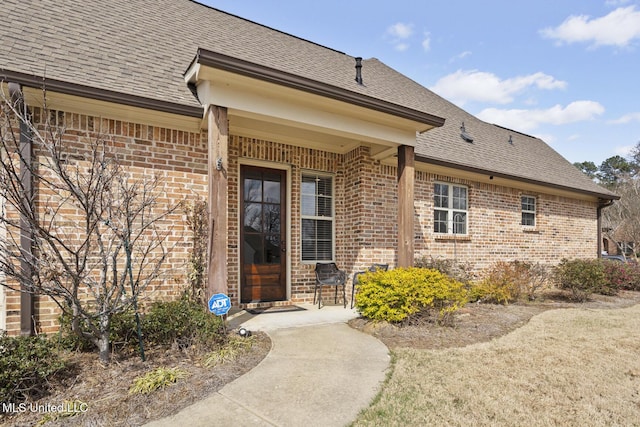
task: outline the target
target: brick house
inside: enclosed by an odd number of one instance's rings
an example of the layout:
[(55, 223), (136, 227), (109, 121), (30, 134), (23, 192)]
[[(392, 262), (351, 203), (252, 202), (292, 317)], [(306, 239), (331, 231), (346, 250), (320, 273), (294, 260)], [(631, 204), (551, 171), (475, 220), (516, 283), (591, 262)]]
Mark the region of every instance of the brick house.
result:
[[(377, 261), (396, 266), (410, 266), (418, 256), (447, 257), (472, 263), (479, 271), (497, 260), (526, 260), (553, 265), (563, 257), (596, 257), (600, 251), (599, 212), (617, 196), (593, 183), (542, 140), (483, 122), (376, 59), (360, 59), (188, 0), (118, 0), (107, 2), (4, 0), (5, 25), (0, 28), (0, 81), (20, 84), (27, 104), (36, 111), (41, 106), (43, 78), (47, 89), (47, 103), (73, 143), (84, 137), (101, 135), (117, 142), (123, 164), (134, 171), (155, 170), (167, 182), (169, 202), (198, 197), (209, 200), (213, 225), (210, 237), (209, 290), (227, 292), (234, 305), (287, 304), (313, 300), (314, 268), (317, 261), (334, 261), (349, 274)], [(17, 332), (32, 323), (19, 309), (27, 297), (0, 288), (0, 329)], [(184, 263), (189, 248), (179, 245), (167, 265), (168, 278), (151, 289), (152, 297), (169, 297), (178, 293), (180, 284), (185, 282)], [(43, 331), (55, 329), (56, 312), (46, 300), (35, 299), (32, 316)], [(176, 237), (186, 228), (183, 215), (175, 216)]]

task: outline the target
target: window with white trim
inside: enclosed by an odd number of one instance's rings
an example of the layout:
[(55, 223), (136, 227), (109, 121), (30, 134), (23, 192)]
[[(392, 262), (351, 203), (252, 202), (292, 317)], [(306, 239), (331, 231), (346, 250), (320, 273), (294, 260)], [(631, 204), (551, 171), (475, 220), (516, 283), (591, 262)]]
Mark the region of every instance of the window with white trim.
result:
[(322, 175), (311, 173), (303, 173), (301, 186), (302, 256), (302, 261), (330, 261), (334, 259), (334, 238), (333, 177), (328, 175)]
[(467, 234), (468, 202), (468, 187), (444, 183), (434, 183), (434, 232), (440, 234)]
[(536, 198), (532, 196), (522, 195), (521, 198), (522, 218), (521, 223), (524, 226), (532, 226), (532, 227), (536, 225)]

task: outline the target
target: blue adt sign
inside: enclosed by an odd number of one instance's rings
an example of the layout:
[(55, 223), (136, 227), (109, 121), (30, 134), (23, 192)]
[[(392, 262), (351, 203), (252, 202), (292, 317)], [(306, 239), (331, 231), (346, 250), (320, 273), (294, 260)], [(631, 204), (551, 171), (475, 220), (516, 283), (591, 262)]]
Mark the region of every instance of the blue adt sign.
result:
[(223, 293), (213, 294), (208, 303), (209, 309), (214, 315), (221, 316), (227, 314), (231, 307), (231, 303), (229, 297)]

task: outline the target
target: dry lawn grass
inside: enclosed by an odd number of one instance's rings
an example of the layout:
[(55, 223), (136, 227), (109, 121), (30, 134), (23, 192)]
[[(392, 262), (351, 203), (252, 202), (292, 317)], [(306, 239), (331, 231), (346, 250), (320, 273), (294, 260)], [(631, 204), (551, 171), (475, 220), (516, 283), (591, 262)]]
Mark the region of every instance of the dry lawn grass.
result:
[(547, 311), (533, 318), (524, 326), (495, 340), (459, 348), (430, 350), (403, 348), (396, 349), (394, 371), (377, 401), (357, 419), (354, 425), (406, 426), (421, 425), (472, 426), (480, 425), (503, 426), (585, 426), (640, 425), (640, 305), (622, 309), (564, 309)]

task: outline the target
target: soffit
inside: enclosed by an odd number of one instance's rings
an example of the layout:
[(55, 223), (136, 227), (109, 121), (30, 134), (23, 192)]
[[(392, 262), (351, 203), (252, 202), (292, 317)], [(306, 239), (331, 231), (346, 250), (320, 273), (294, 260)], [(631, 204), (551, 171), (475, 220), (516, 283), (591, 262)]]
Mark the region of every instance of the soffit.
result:
[(416, 131), (432, 128), (427, 124), (312, 93), (219, 69), (198, 65), (187, 76), (188, 81), (195, 82), (198, 96), (201, 103), (226, 107), (228, 111), (230, 133), (235, 134), (257, 135), (264, 138), (286, 136), (287, 142), (295, 142), (299, 145), (304, 145), (305, 137), (312, 143), (317, 143), (329, 150), (343, 152), (361, 143), (393, 147), (400, 145), (416, 145)]

